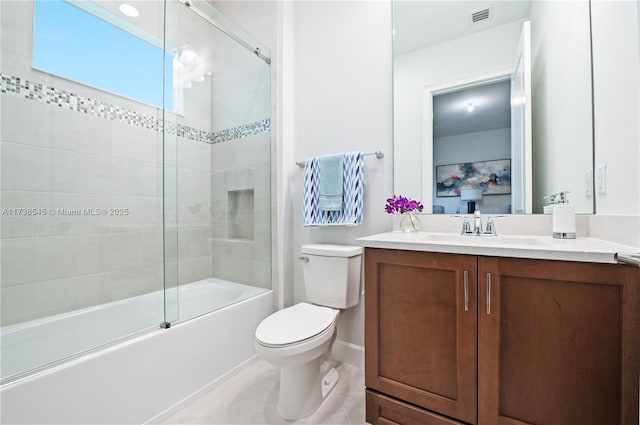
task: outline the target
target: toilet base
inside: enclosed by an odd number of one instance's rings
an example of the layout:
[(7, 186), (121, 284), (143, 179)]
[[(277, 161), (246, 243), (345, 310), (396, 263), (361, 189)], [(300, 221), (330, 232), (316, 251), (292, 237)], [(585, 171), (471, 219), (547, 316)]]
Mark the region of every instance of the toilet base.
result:
[(332, 367), (329, 362), (324, 361), (323, 355), (305, 364), (281, 367), (279, 400), (277, 408), (278, 412), (283, 418), (291, 420), (299, 419), (308, 416), (317, 410), (323, 401), (337, 384), (339, 375), (336, 369)]
[(324, 377), (322, 383), (322, 389), (323, 399), (327, 397), (329, 393), (333, 390), (337, 384), (339, 377), (338, 371), (335, 368), (331, 367), (328, 372)]

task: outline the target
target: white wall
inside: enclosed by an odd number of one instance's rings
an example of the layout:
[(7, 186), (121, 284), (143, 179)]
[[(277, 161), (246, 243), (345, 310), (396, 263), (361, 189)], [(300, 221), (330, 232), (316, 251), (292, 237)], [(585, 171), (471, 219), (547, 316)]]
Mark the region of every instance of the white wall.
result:
[(570, 191), (569, 199), (579, 213), (593, 213), (593, 195), (587, 195), (585, 189), (584, 174), (592, 169), (593, 155), (591, 147), (592, 141), (591, 76), (588, 71), (591, 67), (591, 46), (589, 36), (589, 3), (584, 1), (570, 2), (550, 2), (534, 1), (531, 8), (532, 80), (532, 131), (534, 136), (533, 153), (533, 199), (534, 213), (542, 213), (545, 196), (562, 191)]
[[(392, 172), (393, 167), (391, 102), (392, 98), (391, 53), (391, 2), (357, 1), (306, 1), (293, 3), (294, 113), (294, 157), (298, 162), (317, 155), (348, 151), (371, 152), (382, 149), (386, 156), (380, 160), (372, 156), (365, 157), (365, 170), (364, 217), (363, 224), (355, 227), (307, 228), (302, 227), (302, 201), (303, 169), (295, 166), (289, 178), (293, 209), (293, 246), (290, 251), (296, 258), (301, 245), (311, 243), (355, 244), (355, 238), (391, 229), (391, 217), (384, 212), (385, 199), (393, 193)], [(364, 343), (363, 302), (344, 312), (338, 325), (338, 339), (360, 345)], [(301, 266), (297, 261), (294, 265), (294, 302), (303, 301), (305, 297)]]
[[(594, 0), (592, 6), (595, 124), (595, 166), (606, 165), (607, 194), (596, 194), (596, 211), (598, 215), (640, 215), (640, 70), (638, 22), (638, 3), (634, 1), (612, 1)], [(640, 235), (637, 235), (638, 242), (640, 246)]]
[(402, 195), (420, 199), (422, 195), (422, 182), (430, 176), (420, 176), (422, 165), (422, 118), (423, 108), (421, 102), (421, 97), (425, 88), (472, 77), (513, 66), (516, 51), (523, 21), (520, 20), (484, 31), (418, 50), (394, 58), (393, 68), (394, 76), (394, 133), (396, 161), (403, 165), (394, 169), (394, 187), (402, 189)]
[(296, 226), (292, 226), (294, 213), (300, 201), (292, 197), (294, 186), (292, 179), (298, 179), (298, 167), (295, 163), (295, 118), (294, 114), (295, 106), (294, 102), (295, 84), (295, 61), (293, 56), (295, 51), (294, 26), (294, 2), (278, 2), (278, 26), (277, 61), (276, 68), (277, 80), (275, 85), (276, 101), (277, 107), (273, 115), (277, 120), (276, 125), (278, 136), (276, 157), (277, 175), (274, 181), (277, 186), (277, 220), (274, 227), (277, 233), (277, 266), (275, 270), (277, 277), (274, 281), (274, 291), (277, 295), (277, 302), (276, 309), (293, 304), (294, 294), (294, 266), (297, 262), (296, 250), (293, 241)]

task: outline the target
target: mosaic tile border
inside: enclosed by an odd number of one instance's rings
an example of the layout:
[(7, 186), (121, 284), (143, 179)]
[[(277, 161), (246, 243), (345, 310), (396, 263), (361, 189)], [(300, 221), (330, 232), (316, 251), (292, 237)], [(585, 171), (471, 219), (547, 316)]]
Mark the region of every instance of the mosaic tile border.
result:
[(161, 132), (166, 130), (166, 134), (173, 135), (208, 144), (214, 144), (231, 141), (270, 131), (272, 125), (269, 118), (216, 132), (209, 132), (180, 124), (164, 121), (153, 116), (113, 105), (94, 99), (51, 87), (7, 74), (0, 73), (0, 93), (16, 96), (41, 103), (57, 106), (61, 108), (95, 116)]

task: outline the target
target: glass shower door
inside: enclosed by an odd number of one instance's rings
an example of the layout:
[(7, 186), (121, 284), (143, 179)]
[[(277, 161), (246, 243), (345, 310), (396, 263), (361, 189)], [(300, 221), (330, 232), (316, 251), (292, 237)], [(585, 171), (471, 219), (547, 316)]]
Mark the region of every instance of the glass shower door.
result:
[(165, 150), (173, 144), (177, 169), (176, 178), (176, 202), (177, 220), (169, 226), (175, 225), (177, 276), (178, 285), (167, 292), (167, 312), (178, 312), (169, 320), (181, 322), (253, 296), (271, 289), (271, 112), (269, 51), (205, 1), (191, 1), (189, 6), (175, 0), (167, 2), (166, 43), (175, 53), (173, 66), (175, 110), (167, 113), (167, 130), (165, 136)]
[(14, 379), (28, 372), (149, 329), (156, 329), (164, 321), (163, 262), (163, 237), (162, 126), (164, 73), (170, 71), (163, 47), (164, 2), (136, 2), (142, 21), (123, 15), (115, 2), (59, 1), (1, 1), (1, 133), (0, 137), (1, 199), (0, 245), (1, 251), (1, 367), (3, 380)]
[(122, 13), (117, 2), (62, 0), (32, 1), (0, 1), (1, 14), (0, 183), (0, 281), (1, 369), (4, 382), (127, 337), (189, 319), (271, 289), (271, 123), (269, 51), (229, 21), (206, 2), (196, 1), (191, 9), (179, 1), (132, 1), (138, 16)]

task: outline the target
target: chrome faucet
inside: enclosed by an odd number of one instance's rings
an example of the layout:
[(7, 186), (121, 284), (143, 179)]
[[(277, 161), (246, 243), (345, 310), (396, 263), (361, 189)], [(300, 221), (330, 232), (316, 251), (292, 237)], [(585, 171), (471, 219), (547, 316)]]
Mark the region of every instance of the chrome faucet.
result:
[(476, 209), (473, 216), (473, 234), (476, 235), (481, 235), (483, 232), (482, 219), (480, 211)]
[[(481, 212), (479, 210), (475, 210), (473, 217), (473, 228), (471, 228), (470, 220), (468, 217), (464, 217), (461, 235), (480, 236), (497, 236), (493, 219), (494, 217), (489, 217), (486, 224), (486, 228), (484, 231), (483, 229)], [(500, 217), (502, 216), (495, 216)]]
[(468, 235), (472, 234), (469, 219), (468, 217), (464, 217), (463, 221), (463, 225), (462, 230), (460, 234), (463, 235)]
[(497, 236), (493, 219), (493, 217), (488, 217), (486, 227), (484, 233), (486, 235), (493, 236)]

